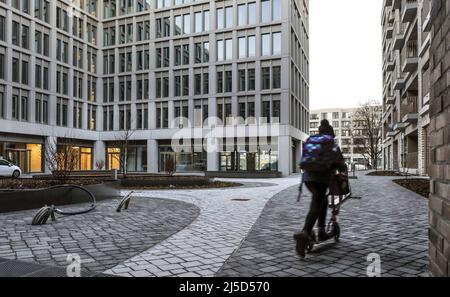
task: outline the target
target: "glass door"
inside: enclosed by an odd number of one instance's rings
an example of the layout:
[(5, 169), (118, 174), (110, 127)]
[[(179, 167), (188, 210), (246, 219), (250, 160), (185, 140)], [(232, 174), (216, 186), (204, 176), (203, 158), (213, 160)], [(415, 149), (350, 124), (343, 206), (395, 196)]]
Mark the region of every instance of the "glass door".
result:
[(160, 161), (159, 165), (160, 165), (159, 171), (162, 172), (168, 172), (170, 171), (175, 172), (176, 169), (175, 164), (176, 166), (175, 157), (176, 157), (175, 153), (171, 152), (160, 152)]
[(17, 166), (20, 167), (24, 174), (25, 173), (29, 173), (30, 171), (29, 165), (31, 160), (31, 155), (29, 151), (27, 150), (17, 150), (7, 149), (6, 152), (7, 159), (12, 163)]

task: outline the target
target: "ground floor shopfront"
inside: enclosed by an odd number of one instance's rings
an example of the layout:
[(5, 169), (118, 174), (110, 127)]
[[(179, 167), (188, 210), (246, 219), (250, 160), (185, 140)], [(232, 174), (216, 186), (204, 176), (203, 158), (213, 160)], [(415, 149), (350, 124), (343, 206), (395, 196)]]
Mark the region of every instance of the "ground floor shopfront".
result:
[(145, 173), (163, 173), (167, 172), (188, 173), (212, 171), (233, 172), (280, 172), (286, 175), (297, 172), (301, 153), (302, 142), (291, 137), (277, 137), (234, 139), (219, 139), (215, 150), (208, 148), (208, 140), (193, 140), (182, 147), (173, 147), (170, 139), (147, 140), (139, 139), (128, 141), (126, 145), (121, 141), (73, 139), (5, 133), (0, 133), (0, 157), (9, 161), (20, 167), (25, 174), (49, 173), (51, 169), (46, 165), (46, 158), (51, 142), (55, 143), (58, 151), (68, 149), (76, 161), (73, 170), (87, 171), (92, 170), (109, 170), (116, 169), (120, 171), (126, 168), (127, 172)]

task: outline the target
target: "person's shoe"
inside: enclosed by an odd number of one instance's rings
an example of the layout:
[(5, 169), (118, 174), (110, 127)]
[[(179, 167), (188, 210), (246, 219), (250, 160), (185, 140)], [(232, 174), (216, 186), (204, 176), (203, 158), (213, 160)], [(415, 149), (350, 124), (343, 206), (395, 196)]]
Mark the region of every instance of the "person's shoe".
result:
[(305, 255), (306, 247), (310, 237), (308, 233), (305, 231), (301, 231), (303, 232), (297, 233), (294, 236), (295, 241), (296, 239), (296, 251), (298, 255), (302, 258), (305, 258)]
[(321, 242), (328, 240), (330, 238), (329, 234), (325, 231), (325, 228), (321, 227), (319, 227), (318, 230), (318, 241)]

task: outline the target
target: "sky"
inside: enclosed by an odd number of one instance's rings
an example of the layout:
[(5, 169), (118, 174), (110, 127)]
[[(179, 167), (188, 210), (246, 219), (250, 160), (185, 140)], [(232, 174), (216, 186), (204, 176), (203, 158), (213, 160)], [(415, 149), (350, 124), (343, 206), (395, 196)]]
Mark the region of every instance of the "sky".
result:
[(382, 0), (310, 0), (310, 109), (345, 107), (355, 107), (369, 99), (381, 101), (382, 93), (382, 55), (381, 16)]

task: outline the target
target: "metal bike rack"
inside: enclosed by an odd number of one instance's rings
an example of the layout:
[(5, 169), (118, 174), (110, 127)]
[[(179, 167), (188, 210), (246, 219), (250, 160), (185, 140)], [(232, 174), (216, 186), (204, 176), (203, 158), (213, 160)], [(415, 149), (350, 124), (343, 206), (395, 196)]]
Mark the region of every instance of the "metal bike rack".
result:
[(134, 192), (135, 191), (131, 191), (130, 193), (121, 200), (116, 210), (117, 212), (121, 212), (122, 209), (126, 210), (128, 209), (131, 198), (131, 196)]
[(80, 211), (74, 212), (70, 212), (64, 211), (55, 207), (54, 205), (50, 206), (45, 205), (45, 206), (41, 208), (33, 218), (32, 225), (44, 225), (50, 217), (54, 221), (56, 221), (55, 213), (60, 215), (67, 216), (79, 215), (88, 213), (92, 211), (96, 208), (96, 199), (94, 195), (87, 189), (81, 186), (75, 185), (59, 185), (57, 186), (53, 186), (46, 189), (48, 190), (59, 189), (61, 188), (78, 189), (87, 193), (93, 201), (91, 205), (88, 209)]

